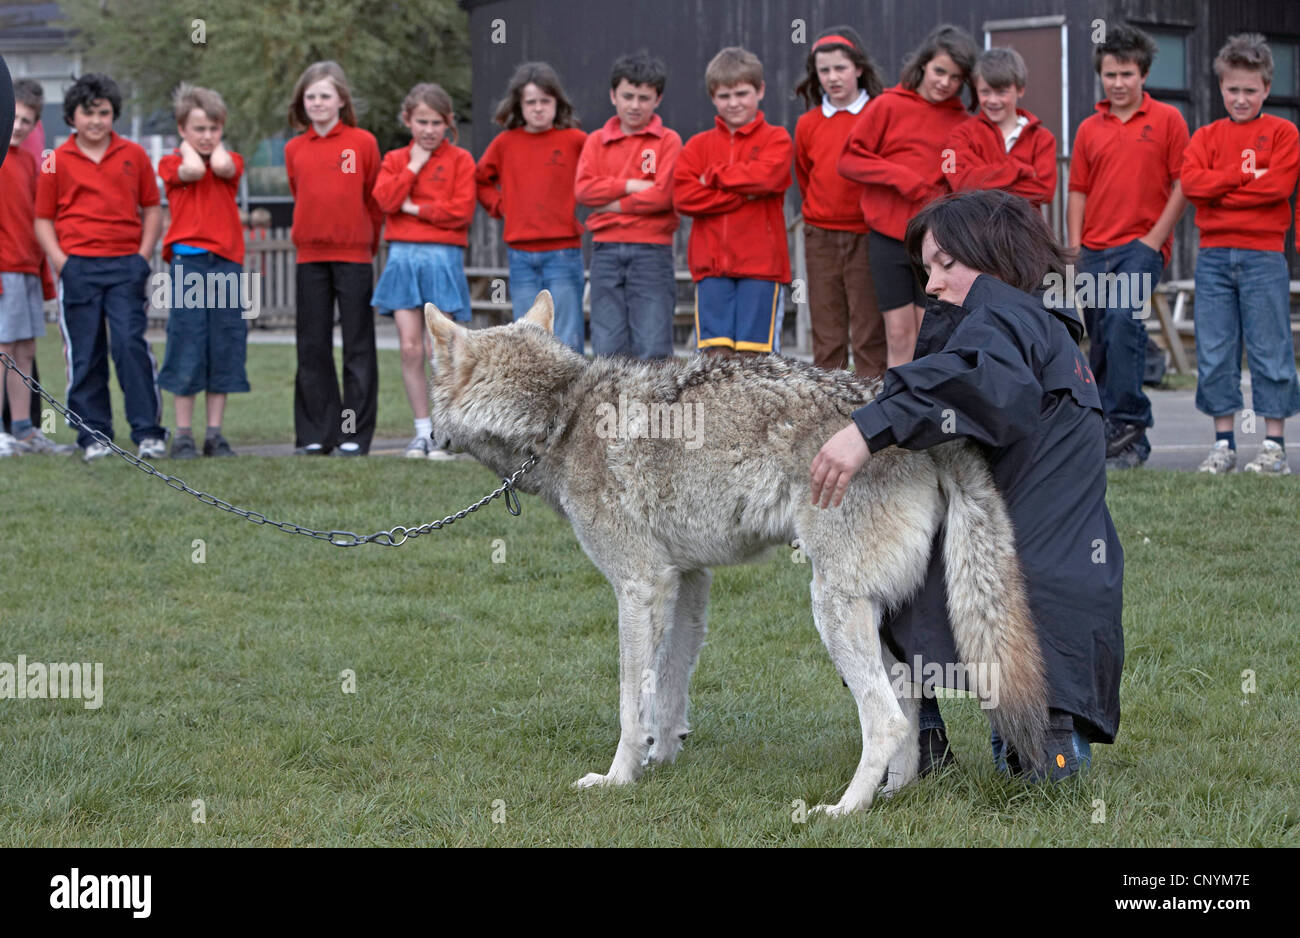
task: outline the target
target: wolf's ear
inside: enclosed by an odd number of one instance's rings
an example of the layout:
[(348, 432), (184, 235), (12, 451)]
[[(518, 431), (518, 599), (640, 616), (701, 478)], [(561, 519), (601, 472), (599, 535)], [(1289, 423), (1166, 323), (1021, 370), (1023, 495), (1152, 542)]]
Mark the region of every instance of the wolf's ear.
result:
[(532, 307), (524, 318), (541, 327), (548, 332), (552, 332), (554, 310), (552, 297), (548, 290), (542, 290), (537, 296)]
[(436, 345), (444, 346), (460, 333), (464, 331), (463, 327), (455, 323), (438, 309), (433, 303), (427, 302), (424, 308), (427, 325)]

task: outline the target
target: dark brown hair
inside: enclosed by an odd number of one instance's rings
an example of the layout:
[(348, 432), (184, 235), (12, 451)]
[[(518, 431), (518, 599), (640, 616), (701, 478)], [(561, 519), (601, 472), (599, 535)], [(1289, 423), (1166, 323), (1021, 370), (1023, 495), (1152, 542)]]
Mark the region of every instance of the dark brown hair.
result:
[(556, 113), (553, 125), (555, 129), (580, 127), (578, 116), (564, 90), (557, 73), (549, 64), (542, 62), (527, 62), (518, 66), (509, 83), (506, 94), (498, 105), (493, 118), (494, 122), (508, 129), (516, 129), (526, 125), (521, 106), (524, 87), (531, 83), (556, 100)]
[(916, 91), (923, 79), (925, 68), (932, 59), (941, 54), (947, 54), (963, 72), (963, 83), (967, 91), (969, 104), (968, 111), (976, 108), (976, 97), (973, 89), (972, 74), (978, 53), (978, 48), (973, 38), (964, 30), (952, 24), (941, 24), (933, 29), (920, 45), (907, 56), (900, 73), (900, 84), (909, 91)]
[(455, 143), (459, 142), (453, 104), (449, 94), (439, 85), (435, 83), (422, 82), (412, 87), (405, 98), (401, 107), (400, 116), (403, 121), (409, 121), (416, 107), (423, 104), (441, 116), (449, 127), (445, 137)]
[(312, 64), (302, 74), (294, 87), (288, 113), (288, 122), (295, 131), (304, 131), (312, 125), (307, 115), (303, 102), (303, 97), (307, 88), (323, 79), (329, 78), (341, 100), (339, 120), (349, 126), (357, 126), (356, 107), (344, 71), (336, 61), (324, 60)]
[(1022, 92), (1027, 85), (1028, 73), (1026, 65), (1021, 55), (1014, 48), (994, 47), (981, 52), (972, 73), (972, 80), (977, 77), (982, 79), (991, 89), (999, 91), (1013, 86)]
[(913, 264), (922, 268), (921, 244), (927, 231), (932, 234), (939, 249), (967, 267), (996, 278), (1027, 293), (1043, 290), (1049, 272), (1062, 276), (1069, 256), (1039, 212), (1027, 200), (1001, 190), (974, 190), (954, 193), (930, 203), (909, 221), (905, 237), (905, 245)]
[[(844, 25), (829, 28), (819, 34), (807, 56), (805, 78), (795, 87), (795, 96), (803, 99), (809, 109), (816, 107), (821, 99), (823, 92), (817, 70), (815, 57), (818, 52), (842, 51), (855, 67), (863, 69), (857, 80), (857, 85), (873, 98), (881, 93), (883, 86), (879, 72), (866, 53), (864, 44), (859, 34), (852, 27)], [(849, 42), (834, 41), (817, 44), (827, 36), (841, 37)]]
[(1114, 57), (1118, 63), (1134, 63), (1143, 77), (1147, 75), (1159, 49), (1153, 39), (1143, 31), (1126, 24), (1118, 24), (1107, 30), (1104, 41), (1095, 46), (1093, 55), (1095, 71), (1100, 74), (1103, 58), (1107, 55)]

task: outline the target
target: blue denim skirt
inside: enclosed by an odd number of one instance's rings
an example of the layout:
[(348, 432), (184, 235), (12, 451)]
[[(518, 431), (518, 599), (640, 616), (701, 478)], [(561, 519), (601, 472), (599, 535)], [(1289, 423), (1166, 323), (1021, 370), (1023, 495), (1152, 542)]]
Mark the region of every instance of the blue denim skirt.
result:
[(423, 309), (425, 302), (432, 302), (444, 313), (461, 322), (468, 322), (471, 318), (470, 296), (463, 268), (464, 248), (454, 245), (431, 243), (392, 241), (389, 245), (387, 261), (371, 299), (371, 305), (379, 309), (380, 314), (391, 316), (394, 309)]

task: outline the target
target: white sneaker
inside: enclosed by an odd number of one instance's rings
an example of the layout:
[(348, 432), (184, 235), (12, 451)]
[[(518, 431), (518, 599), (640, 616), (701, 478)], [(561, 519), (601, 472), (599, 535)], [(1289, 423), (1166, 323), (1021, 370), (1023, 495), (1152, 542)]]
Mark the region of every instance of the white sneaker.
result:
[(97, 442), (92, 442), (85, 448), (83, 456), (83, 461), (89, 463), (99, 459), (112, 453), (112, 449), (105, 444)]
[(1237, 466), (1237, 452), (1230, 448), (1227, 440), (1217, 440), (1209, 454), (1199, 466), (1199, 472), (1214, 474), (1226, 474), (1232, 472)]
[(21, 447), (16, 438), (7, 433), (0, 431), (0, 458), (18, 456), (22, 451)]
[(166, 455), (166, 437), (162, 438), (146, 438), (139, 443), (138, 452), (139, 459), (150, 459), (161, 458)]
[(433, 448), (431, 440), (427, 436), (416, 434), (406, 448), (403, 455), (407, 458), (417, 458), (421, 459), (430, 458), (430, 453)]
[(1258, 455), (1249, 463), (1243, 467), (1245, 471), (1268, 475), (1281, 476), (1288, 475), (1291, 471), (1288, 464), (1284, 448), (1271, 440), (1265, 440)]
[(427, 459), (435, 461), (453, 461), (457, 459), (456, 455), (447, 450), (435, 448), (431, 446)]

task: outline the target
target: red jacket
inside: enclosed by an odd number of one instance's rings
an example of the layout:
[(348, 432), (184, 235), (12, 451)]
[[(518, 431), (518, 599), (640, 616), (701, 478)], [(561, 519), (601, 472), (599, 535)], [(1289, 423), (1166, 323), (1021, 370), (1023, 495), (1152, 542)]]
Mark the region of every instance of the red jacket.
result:
[(903, 239), (909, 219), (928, 203), (948, 191), (941, 153), (951, 131), (968, 117), (957, 94), (939, 104), (932, 104), (918, 94), (899, 85), (887, 89), (868, 103), (859, 116), (837, 165), (842, 176), (865, 185), (860, 204), (869, 229), (897, 240)]
[(284, 154), (289, 184), (295, 200), (291, 237), (297, 251), (297, 262), (341, 262), (370, 263), (377, 248), (383, 215), (371, 194), (378, 175), (380, 158), (376, 139), (367, 131), (338, 121), (323, 138), (311, 127), (286, 143)]
[(868, 230), (860, 204), (862, 194), (861, 185), (840, 175), (837, 164), (845, 143), (859, 116), (847, 110), (838, 110), (828, 119), (819, 104), (799, 117), (795, 133), (795, 171), (802, 197), (802, 214), (805, 222), (820, 228), (864, 233)]
[[(678, 133), (664, 127), (661, 117), (655, 114), (644, 130), (629, 137), (622, 133), (618, 116), (614, 116), (599, 130), (587, 137), (579, 159), (575, 187), (576, 200), (581, 204), (595, 206), (618, 200), (623, 211), (594, 213), (587, 218), (587, 227), (596, 242), (617, 242), (670, 244), (680, 222), (672, 204), (673, 172), (682, 144)], [(628, 194), (625, 185), (630, 178), (654, 182), (651, 188)]]
[(479, 200), (492, 217), (504, 218), (504, 240), (512, 249), (535, 252), (579, 247), (582, 226), (575, 216), (576, 204), (574, 186), (578, 160), (586, 138), (586, 133), (577, 128), (553, 129), (540, 133), (531, 133), (522, 127), (501, 133), (494, 138), (478, 162), (476, 173)]
[(674, 172), (673, 204), (679, 212), (693, 217), (688, 252), (688, 264), (694, 281), (709, 277), (727, 277), (789, 282), (790, 272), (782, 196), (791, 183), (792, 140), (784, 128), (768, 124), (760, 110), (754, 120), (732, 133), (719, 116), (714, 129), (694, 135), (683, 148)]
[[(372, 194), (378, 206), (386, 214), (384, 236), (389, 241), (436, 243), (464, 246), (468, 245), (468, 230), (476, 205), (475, 165), (471, 153), (444, 140), (433, 152), (417, 174), (407, 170), (413, 143), (385, 154)], [(418, 217), (401, 212), (402, 203), (409, 198), (419, 209)]]
[(1052, 200), (1057, 187), (1056, 139), (1032, 113), (1017, 108), (1017, 114), (1028, 120), (1008, 153), (1002, 130), (981, 111), (957, 126), (950, 135), (944, 149), (953, 149), (954, 169), (949, 175), (949, 184), (954, 191), (976, 189), (1001, 189), (1025, 198), (1037, 207)]
[(206, 249), (221, 257), (239, 264), (244, 263), (245, 239), (237, 204), (238, 181), (244, 170), (244, 161), (238, 153), (229, 152), (236, 169), (234, 177), (224, 178), (214, 175), (209, 166), (203, 177), (192, 182), (180, 180), (179, 170), (183, 160), (178, 150), (161, 158), (158, 167), (158, 174), (163, 180), (170, 206), (171, 220), (163, 240), (165, 261), (171, 262), (175, 242)]
[(0, 271), (43, 276), (45, 255), (34, 235), (35, 201), (37, 182), (37, 163), (30, 153), (17, 147), (9, 147), (6, 160), (0, 168)]
[[(1295, 192), (1300, 166), (1300, 133), (1292, 122), (1261, 112), (1254, 120), (1238, 123), (1227, 117), (1197, 129), (1184, 151), (1181, 176), (1183, 194), (1195, 205), (1201, 248), (1226, 247), (1283, 252), (1285, 237), (1292, 220), (1288, 199)], [(1251, 168), (1269, 170), (1257, 179)]]

